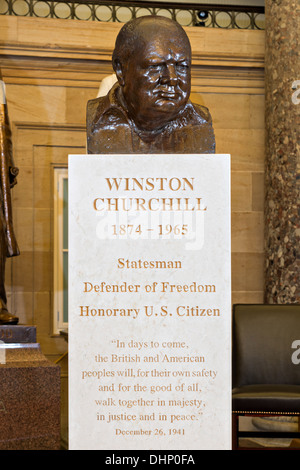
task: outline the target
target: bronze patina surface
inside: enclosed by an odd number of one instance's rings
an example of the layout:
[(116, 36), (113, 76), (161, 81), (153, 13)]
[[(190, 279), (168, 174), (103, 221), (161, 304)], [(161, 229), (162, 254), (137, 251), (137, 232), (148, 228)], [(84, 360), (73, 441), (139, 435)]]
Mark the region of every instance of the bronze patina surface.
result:
[(210, 113), (206, 107), (193, 104), (189, 100), (191, 88), (191, 46), (186, 33), (180, 25), (169, 19), (157, 16), (145, 16), (130, 21), (122, 27), (117, 37), (112, 59), (113, 67), (118, 81), (106, 96), (89, 101), (87, 107), (87, 152), (93, 154), (118, 153), (122, 154), (139, 153), (215, 153), (215, 140)]
[(4, 99), (0, 99), (0, 324), (18, 324), (18, 318), (10, 313), (7, 308), (7, 299), (5, 285), (5, 270), (6, 258), (19, 255), (19, 249), (14, 232), (12, 214), (11, 189), (16, 183), (16, 177), (18, 173), (18, 169), (14, 166), (13, 159), (12, 148), (11, 131), (8, 116), (7, 106), (5, 102), (4, 86), (0, 70), (0, 77), (1, 95)]

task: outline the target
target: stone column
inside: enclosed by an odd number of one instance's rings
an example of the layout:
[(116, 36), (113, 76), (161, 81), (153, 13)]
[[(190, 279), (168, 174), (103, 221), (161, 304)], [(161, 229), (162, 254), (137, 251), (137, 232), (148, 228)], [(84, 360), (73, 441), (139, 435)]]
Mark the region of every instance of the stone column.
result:
[(300, 11), (299, 0), (266, 0), (265, 4), (266, 14), (266, 42), (265, 65), (266, 101), (266, 149), (265, 202), (265, 303), (300, 303), (300, 151), (300, 68), (299, 51)]

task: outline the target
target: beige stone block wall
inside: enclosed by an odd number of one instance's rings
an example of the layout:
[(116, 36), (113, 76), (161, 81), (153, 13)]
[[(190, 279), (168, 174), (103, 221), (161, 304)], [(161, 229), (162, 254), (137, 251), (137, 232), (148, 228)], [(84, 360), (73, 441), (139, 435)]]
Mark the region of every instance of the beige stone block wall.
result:
[[(53, 303), (53, 166), (67, 166), (68, 154), (85, 153), (85, 118), (86, 102), (96, 96), (101, 79), (112, 71), (110, 59), (119, 24), (61, 20), (8, 17), (0, 16), (0, 43), (1, 69), (6, 85), (10, 119), (12, 125), (15, 163), (20, 169), (18, 183), (13, 192), (14, 223), (21, 252), (20, 256), (8, 261), (6, 279), (9, 302), (13, 311), (20, 317), (20, 323), (35, 324), (43, 352), (52, 360), (58, 359), (68, 348), (63, 338), (52, 334)], [(205, 105), (210, 109), (214, 123), (218, 153), (230, 153), (232, 157), (232, 302), (263, 302), (263, 184), (264, 160), (264, 33), (260, 31), (223, 30), (207, 30), (196, 28), (187, 28), (193, 47), (192, 100)]]
[(261, 75), (261, 85), (257, 80), (256, 89), (244, 86), (245, 82), (240, 79), (240, 90), (234, 86), (208, 93), (203, 89), (198, 93), (192, 93), (192, 100), (208, 107), (212, 115), (216, 137), (217, 153), (231, 153), (231, 217), (232, 239), (232, 303), (263, 303), (263, 274), (264, 244), (263, 229), (264, 179), (265, 134), (264, 129), (264, 90), (263, 75)]

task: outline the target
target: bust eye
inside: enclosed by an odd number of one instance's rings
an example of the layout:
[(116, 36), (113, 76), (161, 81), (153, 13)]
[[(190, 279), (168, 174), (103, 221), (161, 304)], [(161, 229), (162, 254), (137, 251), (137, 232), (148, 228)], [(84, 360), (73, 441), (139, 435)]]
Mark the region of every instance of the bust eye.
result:
[(180, 62), (182, 63), (177, 63), (176, 65), (177, 69), (180, 69), (178, 70), (183, 71), (188, 70), (189, 66), (189, 64), (184, 62)]
[(161, 65), (162, 64), (151, 64), (149, 67), (149, 69), (155, 71), (160, 69)]

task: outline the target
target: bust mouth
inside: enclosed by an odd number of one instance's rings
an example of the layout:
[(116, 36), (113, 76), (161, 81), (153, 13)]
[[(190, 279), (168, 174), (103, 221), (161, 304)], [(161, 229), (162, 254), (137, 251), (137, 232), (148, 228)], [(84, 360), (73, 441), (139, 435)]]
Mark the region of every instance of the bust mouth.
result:
[(164, 88), (159, 88), (155, 90), (154, 90), (153, 94), (160, 99), (173, 100), (177, 99), (181, 97), (181, 93), (177, 90), (174, 89), (174, 87), (166, 87)]
[(159, 92), (158, 95), (159, 98), (162, 98), (168, 100), (173, 100), (178, 98), (179, 96), (179, 94), (178, 93), (164, 92)]
[(173, 91), (169, 91), (159, 90), (154, 94), (155, 96), (156, 102), (158, 103), (161, 101), (165, 101), (176, 102), (181, 100), (181, 94), (178, 92)]

